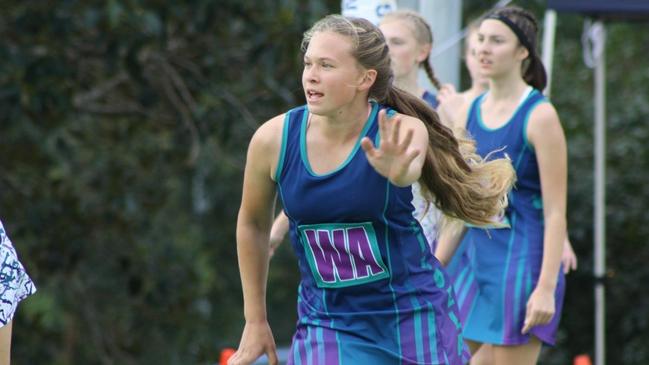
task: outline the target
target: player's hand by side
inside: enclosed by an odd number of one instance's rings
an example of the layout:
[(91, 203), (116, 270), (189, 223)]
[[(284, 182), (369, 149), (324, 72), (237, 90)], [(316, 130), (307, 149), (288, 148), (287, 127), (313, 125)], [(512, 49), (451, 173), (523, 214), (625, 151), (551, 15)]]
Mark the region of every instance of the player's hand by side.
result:
[(270, 365), (278, 365), (278, 358), (276, 352), (276, 347), (270, 326), (267, 321), (251, 323), (246, 322), (243, 332), (239, 347), (235, 353), (228, 360), (228, 365), (249, 365), (256, 361), (261, 355), (266, 354)]
[(527, 303), (525, 321), (521, 333), (526, 334), (530, 331), (532, 327), (549, 323), (552, 319), (555, 313), (555, 304), (554, 291), (549, 290), (537, 287), (532, 293)]
[(577, 268), (577, 257), (567, 236), (565, 240), (561, 259), (564, 274), (568, 274), (571, 271), (575, 271)]

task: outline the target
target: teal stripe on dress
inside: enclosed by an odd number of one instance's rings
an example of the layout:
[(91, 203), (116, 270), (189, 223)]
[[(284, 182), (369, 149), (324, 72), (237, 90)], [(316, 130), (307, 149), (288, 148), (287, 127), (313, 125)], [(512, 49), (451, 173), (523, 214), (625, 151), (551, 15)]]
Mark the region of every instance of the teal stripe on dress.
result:
[[(517, 160), (514, 166), (515, 171), (520, 171), (519, 167), (525, 155), (524, 151), (521, 151), (518, 156)], [(509, 206), (513, 206), (515, 199), (515, 195), (511, 192), (508, 193)], [(513, 231), (513, 226), (511, 226), (511, 227)]]
[(304, 339), (306, 354), (306, 360), (307, 364), (305, 365), (314, 365), (312, 362), (312, 347), (310, 343), (311, 339), (311, 327), (312, 326), (308, 325), (306, 327), (307, 335), (305, 339)]
[(302, 364), (299, 347), (298, 345), (295, 345), (293, 351), (293, 360), (295, 365), (302, 365)]
[(529, 107), (528, 112), (524, 120), (524, 122), (522, 130), (522, 135), (524, 142), (525, 147), (530, 148), (528, 149), (532, 150), (532, 146), (529, 143), (527, 135), (527, 129), (532, 111), (537, 105), (541, 103), (548, 102), (546, 98), (542, 98), (540, 99), (539, 99), (535, 102)]
[(402, 357), (402, 352), (400, 330), (399, 325), (400, 321), (399, 316), (399, 310), (397, 302), (396, 294), (394, 288), (392, 284), (393, 277), (392, 276), (392, 264), (391, 260), (388, 229), (389, 225), (388, 221), (386, 217), (386, 213), (388, 209), (391, 183), (386, 178), (386, 191), (384, 207), (382, 215), (383, 220), (385, 227), (385, 242), (386, 254), (388, 270), (390, 270), (389, 277), (388, 286), (391, 292), (395, 309), (394, 313), (396, 318), (396, 338), (398, 346), (398, 353), (399, 357)]
[(514, 169), (517, 171), (519, 171), (519, 166), (522, 161), (522, 160), (525, 155), (525, 154), (522, 150), (519, 154), (518, 158), (514, 166)]
[(290, 111), (285, 114), (282, 136), (281, 147), (275, 174), (275, 182), (279, 182), (279, 179), (283, 168), (286, 151), (287, 147), (288, 139), (288, 135), (290, 115), (291, 111)]
[[(277, 189), (280, 197), (281, 202), (285, 202), (283, 195), (282, 189), (282, 185), (280, 180), (281, 170), (283, 167), (288, 136), (288, 130), (289, 118), (290, 110), (286, 115), (284, 123), (284, 130), (282, 140), (282, 149), (280, 155), (280, 161), (277, 168), (275, 175), (275, 181), (278, 187)], [(290, 218), (291, 216), (287, 211), (286, 207), (282, 207), (286, 216)], [(281, 161), (282, 166), (280, 170), (279, 165)]]
[[(339, 336), (339, 332), (335, 328), (335, 319), (331, 316), (329, 314), (327, 306), (326, 295), (327, 291), (322, 289), (323, 295), (323, 309), (326, 314), (327, 318), (330, 318), (330, 322), (329, 327), (331, 330), (335, 332), (336, 342), (338, 354), (337, 358), (338, 358), (340, 362), (338, 365), (342, 365), (343, 363), (342, 353), (341, 346), (341, 342)], [(326, 346), (323, 346), (322, 350), (323, 354), (326, 353)], [(324, 357), (322, 360), (322, 364), (324, 364)]]
[(342, 351), (341, 346), (342, 344), (339, 337), (339, 332), (337, 331), (335, 331), (336, 341), (337, 342), (338, 354), (339, 364), (337, 365), (344, 365), (344, 359), (342, 355)]
[(462, 292), (457, 295), (459, 295), (458, 300), (460, 303), (464, 303), (468, 294), (468, 293), (471, 288), (471, 284), (475, 279), (475, 272), (471, 270), (470, 274), (465, 284), (467, 284), (462, 287)]
[(429, 333), (430, 338), (429, 339), (431, 358), (433, 362), (438, 360), (437, 343), (437, 331), (435, 318), (434, 314), (435, 312), (432, 304), (428, 304), (429, 308), (427, 312)]
[[(516, 229), (516, 214), (512, 215), (511, 223), (510, 236), (508, 242), (508, 251), (503, 272), (503, 283), (507, 283), (508, 271), (511, 259), (512, 252), (512, 248), (514, 240)], [(506, 316), (505, 310), (505, 305), (503, 305), (502, 310), (500, 318), (496, 318), (498, 323), (503, 323)], [(503, 298), (503, 304), (506, 297), (507, 284), (502, 285), (502, 289), (501, 298)]]
[[(522, 299), (521, 298), (521, 288), (523, 284), (525, 269), (527, 262), (527, 253), (528, 239), (526, 236), (523, 240), (523, 244), (522, 251), (520, 255), (523, 258), (519, 260), (517, 269), (516, 270), (516, 275), (514, 291), (514, 308), (520, 308)], [(520, 312), (515, 309), (514, 313), (514, 323), (518, 323), (520, 320)], [(525, 307), (525, 305), (522, 306)]]
[(448, 313), (449, 317), (456, 327), (457, 328), (461, 328), (462, 326), (459, 320), (455, 314), (455, 313), (451, 311), (451, 312)]
[[(423, 352), (423, 346), (424, 348), (423, 340), (423, 336), (421, 320), (421, 311), (417, 310), (414, 313), (413, 321), (414, 325), (415, 337), (415, 349), (418, 363), (424, 363)], [(420, 307), (415, 298), (412, 295), (410, 298), (411, 304), (414, 308)]]
[[(293, 345), (293, 360), (295, 365), (303, 365), (301, 358), (300, 350), (300, 346), (299, 345), (300, 341), (295, 341)], [(301, 286), (298, 286), (298, 299), (297, 297), (298, 304), (298, 308), (300, 307), (302, 300), (300, 296), (301, 290)]]
[(318, 348), (318, 365), (324, 365), (325, 363), (325, 355), (326, 345), (324, 342), (323, 330), (319, 325), (316, 329), (316, 339), (319, 345)]
[[(468, 272), (470, 271), (470, 267), (469, 266), (465, 266), (455, 280), (453, 284), (454, 288), (460, 288), (464, 289), (465, 287), (465, 281), (464, 281), (466, 277)], [(456, 296), (460, 294), (459, 293), (455, 292)]]
[(412, 221), (412, 229), (419, 243), (422, 254), (420, 265), (423, 268), (432, 270), (432, 265), (428, 262), (427, 257), (425, 254), (427, 250), (430, 250), (430, 247), (427, 242), (424, 236), (422, 231), (419, 227), (415, 221)]

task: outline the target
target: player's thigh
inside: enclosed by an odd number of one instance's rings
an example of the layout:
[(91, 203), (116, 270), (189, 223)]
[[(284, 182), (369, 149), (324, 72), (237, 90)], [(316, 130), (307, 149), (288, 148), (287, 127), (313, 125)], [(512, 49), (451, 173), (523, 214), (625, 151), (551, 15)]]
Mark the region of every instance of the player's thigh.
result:
[(467, 344), (472, 355), (476, 353), (483, 345), (483, 343), (465, 339), (465, 343)]
[(0, 328), (0, 365), (10, 365), (10, 351), (11, 347), (12, 327), (12, 322), (10, 321), (5, 325)]
[(475, 352), (474, 352), (471, 358), (470, 365), (494, 365), (493, 354), (493, 350), (492, 345), (488, 344), (484, 344)]
[(493, 346), (493, 358), (495, 364), (504, 365), (533, 365), (537, 363), (541, 348), (541, 342), (535, 337), (531, 337), (529, 342), (527, 344), (512, 346)]

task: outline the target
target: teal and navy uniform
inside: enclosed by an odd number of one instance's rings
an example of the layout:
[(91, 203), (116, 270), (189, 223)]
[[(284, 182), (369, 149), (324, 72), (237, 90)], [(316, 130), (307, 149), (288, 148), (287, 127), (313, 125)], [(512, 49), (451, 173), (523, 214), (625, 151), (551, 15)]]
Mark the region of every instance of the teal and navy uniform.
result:
[(373, 102), (371, 113), (349, 157), (335, 170), (325, 174), (317, 174), (311, 169), (306, 152), (306, 129), (309, 112), (306, 106), (295, 108), (285, 115), (282, 147), (275, 177), (284, 210), (290, 221), (289, 236), (297, 256), (301, 277), (298, 293), (298, 316), (297, 329), (293, 339), (289, 364), (325, 365), (330, 364), (464, 364), (469, 356), (463, 341), (461, 327), (450, 281), (432, 254), (417, 222), (413, 217), (411, 188), (394, 186), (370, 166), (359, 142), (365, 135), (378, 143), (378, 110), (383, 107)]
[[(530, 115), (536, 106), (547, 101), (539, 91), (530, 87), (510, 120), (500, 127), (492, 129), (486, 126), (481, 117), (481, 107), (485, 94), (475, 99), (470, 109), (467, 124), (469, 135), (476, 140), (478, 153), (483, 157), (497, 158), (507, 156), (512, 160), (518, 179), (509, 196), (509, 205), (505, 212), (505, 220), (511, 228), (488, 229), (469, 228), (463, 242), (474, 249), (473, 266), (478, 288), (477, 296), (465, 324), (465, 338), (480, 342), (503, 345), (515, 345), (527, 343), (530, 336), (521, 334), (526, 311), (526, 304), (537, 283), (540, 274), (543, 255), (544, 222), (539, 169), (533, 146), (527, 141), (527, 131)], [(561, 313), (565, 288), (563, 270), (558, 273), (555, 297), (556, 312), (550, 324), (533, 327), (530, 332), (544, 343), (553, 345)]]

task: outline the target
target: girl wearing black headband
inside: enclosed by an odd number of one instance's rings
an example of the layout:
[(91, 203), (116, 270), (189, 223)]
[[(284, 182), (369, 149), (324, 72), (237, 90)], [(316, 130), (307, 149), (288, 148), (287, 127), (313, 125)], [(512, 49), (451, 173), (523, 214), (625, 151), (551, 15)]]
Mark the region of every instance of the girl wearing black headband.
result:
[[(565, 138), (556, 110), (541, 93), (546, 84), (546, 73), (536, 51), (537, 22), (529, 12), (517, 7), (498, 8), (487, 14), (480, 23), (476, 50), (482, 75), (489, 79), (489, 91), (475, 99), (468, 112), (466, 130), (477, 142), (478, 153), (485, 158), (508, 156), (514, 164), (517, 174), (517, 182), (509, 197), (509, 205), (499, 225), (489, 229), (470, 227), (464, 228), (463, 243), (475, 249), (475, 258), (471, 266), (479, 287), (472, 309), (465, 321), (464, 335), (473, 351), (483, 344), (493, 344), (493, 364), (536, 364), (542, 344), (554, 345), (562, 306), (564, 290), (564, 277), (560, 269), (562, 248), (566, 233), (567, 151)], [(443, 263), (448, 261), (462, 235), (445, 233), (440, 239), (436, 255)], [(440, 93), (442, 108), (445, 100)]]

